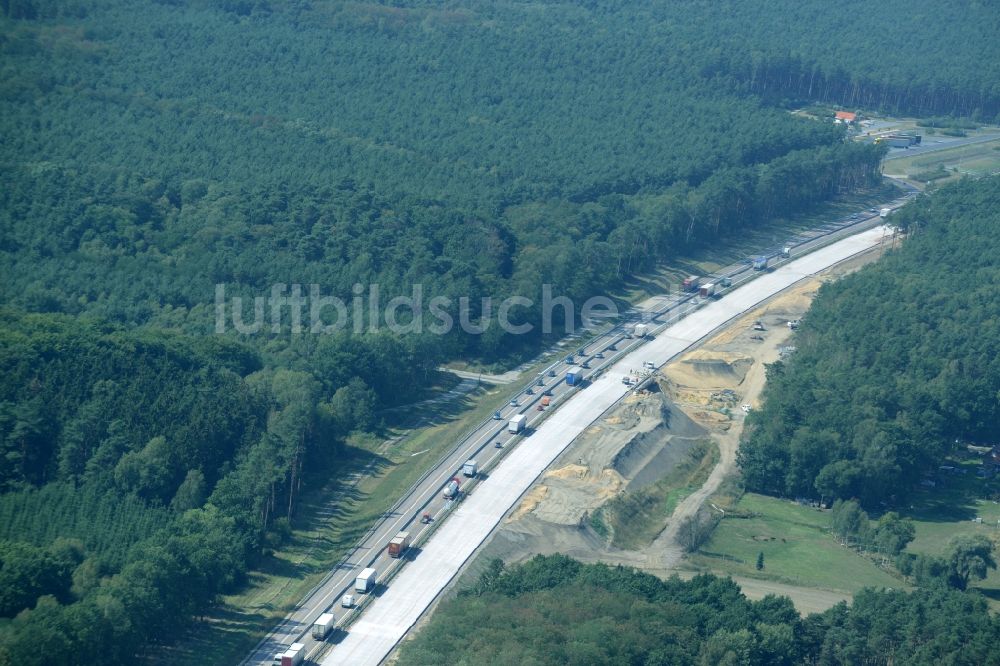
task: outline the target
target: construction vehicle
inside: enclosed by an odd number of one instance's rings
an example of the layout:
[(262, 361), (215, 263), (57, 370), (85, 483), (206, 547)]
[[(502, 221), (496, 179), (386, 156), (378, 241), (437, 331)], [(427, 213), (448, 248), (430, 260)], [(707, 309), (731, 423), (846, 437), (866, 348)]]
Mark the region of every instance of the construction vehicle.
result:
[(410, 543), (410, 536), (409, 532), (401, 531), (391, 540), (387, 548), (387, 552), (390, 558), (399, 559), (409, 547)]
[(334, 615), (331, 613), (323, 613), (314, 623), (311, 630), (311, 634), (314, 639), (321, 641), (326, 639), (333, 627), (334, 623)]

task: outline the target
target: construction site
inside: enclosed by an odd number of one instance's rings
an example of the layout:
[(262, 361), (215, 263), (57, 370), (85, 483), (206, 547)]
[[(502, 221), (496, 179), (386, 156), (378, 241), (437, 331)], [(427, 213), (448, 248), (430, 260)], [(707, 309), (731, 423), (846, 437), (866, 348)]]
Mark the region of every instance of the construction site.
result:
[[(746, 417), (758, 403), (765, 380), (765, 366), (795, 354), (795, 333), (820, 286), (877, 258), (878, 250), (855, 258), (804, 281), (727, 324), (692, 349), (657, 370), (636, 369), (649, 379), (585, 431), (527, 492), (466, 572), (465, 583), (495, 557), (512, 564), (539, 554), (561, 553), (582, 561), (633, 566), (664, 577), (677, 573), (685, 553), (678, 529), (700, 512), (725, 511), (715, 503), (727, 500), (716, 495), (725, 481), (736, 477), (736, 454)], [(755, 581), (743, 587), (747, 596), (758, 597), (773, 591), (789, 595), (805, 610), (818, 610), (840, 600), (835, 597), (815, 599), (812, 591)]]

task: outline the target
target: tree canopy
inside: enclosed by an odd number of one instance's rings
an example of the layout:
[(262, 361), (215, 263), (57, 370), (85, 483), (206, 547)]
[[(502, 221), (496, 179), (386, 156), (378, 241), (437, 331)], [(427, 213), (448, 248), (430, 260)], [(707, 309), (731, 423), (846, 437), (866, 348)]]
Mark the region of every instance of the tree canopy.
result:
[(990, 615), (983, 600), (945, 589), (921, 590), (910, 593), (866, 589), (857, 594), (849, 608), (843, 602), (825, 612), (801, 618), (788, 598), (769, 595), (758, 601), (748, 601), (734, 581), (701, 574), (686, 582), (674, 577), (666, 581), (630, 568), (583, 564), (562, 556), (540, 557), (506, 569), (498, 559), (487, 568), (476, 585), (445, 602), (414, 638), (402, 646), (400, 659), (406, 663), (503, 663), (518, 664), (623, 663), (658, 665), (738, 665), (887, 663), (979, 665), (1000, 663), (1000, 620)]
[(848, 499), (854, 496), (869, 504), (883, 500), (903, 501), (928, 471), (936, 469), (959, 443), (995, 444), (1000, 413), (1000, 303), (997, 226), (1000, 221), (1000, 177), (955, 184), (907, 206), (892, 218), (908, 235), (901, 248), (854, 275), (822, 287), (797, 335), (796, 352), (789, 360), (770, 366), (762, 407), (751, 415), (749, 433), (739, 452), (739, 463), (750, 488), (782, 495)]

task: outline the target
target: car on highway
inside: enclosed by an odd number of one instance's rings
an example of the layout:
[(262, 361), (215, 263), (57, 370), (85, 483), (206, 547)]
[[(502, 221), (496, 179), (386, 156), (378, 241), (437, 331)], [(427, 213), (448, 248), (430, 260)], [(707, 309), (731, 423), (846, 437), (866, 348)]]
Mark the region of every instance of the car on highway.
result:
[(555, 377), (556, 375), (556, 374), (555, 370), (551, 369), (547, 373), (549, 377)]
[(515, 398), (516, 399), (511, 399), (509, 402), (509, 406), (514, 407), (518, 407), (519, 403), (517, 399)]
[(604, 359), (604, 355), (603, 352), (597, 352), (595, 355), (595, 359)]
[(500, 411), (495, 411), (493, 415), (493, 420), (502, 420), (502, 416)]

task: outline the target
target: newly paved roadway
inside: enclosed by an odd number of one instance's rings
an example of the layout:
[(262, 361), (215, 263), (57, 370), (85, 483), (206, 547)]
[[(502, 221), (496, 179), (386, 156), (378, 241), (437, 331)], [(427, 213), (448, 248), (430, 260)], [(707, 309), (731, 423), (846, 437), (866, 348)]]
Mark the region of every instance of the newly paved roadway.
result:
[[(486, 420), (464, 437), (387, 512), (333, 571), (257, 647), (243, 664), (271, 664), (275, 654), (292, 642), (305, 642), (307, 659), (317, 661), (335, 644), (324, 664), (377, 664), (384, 658), (528, 486), (579, 432), (631, 389), (621, 379), (649, 362), (658, 366), (722, 323), (794, 282), (866, 247), (881, 235), (878, 217), (863, 213), (856, 219), (846, 217), (788, 240), (792, 256), (781, 265), (780, 247), (762, 251), (780, 265), (772, 272), (753, 272), (747, 262), (735, 264), (704, 281), (730, 276), (734, 286), (718, 300), (699, 299), (689, 294), (673, 294), (658, 303), (654, 312), (630, 312), (618, 326), (588, 342), (583, 355), (574, 355), (574, 363), (588, 362), (589, 387), (582, 389), (565, 384), (566, 362), (558, 362), (512, 395), (519, 404), (502, 409), (502, 420)], [(361, 595), (362, 607), (341, 609), (340, 598), (351, 590), (358, 572), (369, 565), (379, 572), (380, 583), (373, 594)], [(310, 638), (311, 623), (323, 612), (334, 612), (339, 628), (324, 642)], [(385, 552), (388, 542), (401, 530), (409, 531), (416, 544), (404, 559), (390, 559)], [(633, 340), (625, 335), (637, 321), (648, 322), (653, 330), (670, 325), (652, 341)], [(443, 499), (442, 489), (452, 477), (462, 481), (464, 500), (457, 503)], [(507, 433), (508, 418), (519, 413), (528, 416), (528, 436)], [(459, 470), (467, 459), (475, 459), (483, 471), (477, 479), (466, 479)], [(550, 392), (552, 405), (542, 412), (537, 409), (544, 392)], [(433, 523), (424, 526), (418, 518), (425, 512), (435, 517)], [(901, 199), (884, 205), (895, 208), (903, 203)], [(850, 237), (827, 246), (834, 238)]]

